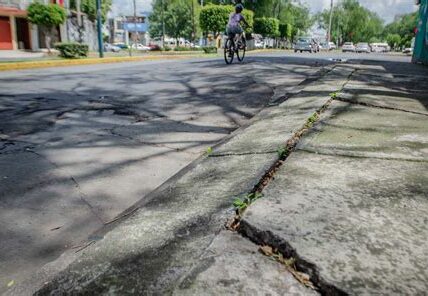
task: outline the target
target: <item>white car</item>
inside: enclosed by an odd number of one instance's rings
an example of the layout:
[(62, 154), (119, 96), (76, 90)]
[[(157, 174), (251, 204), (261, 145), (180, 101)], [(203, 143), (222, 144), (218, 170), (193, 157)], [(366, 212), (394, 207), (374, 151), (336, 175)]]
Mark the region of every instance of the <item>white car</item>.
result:
[(355, 52), (356, 50), (356, 49), (353, 43), (351, 42), (345, 42), (342, 47), (342, 52)]
[(370, 53), (371, 51), (370, 47), (368, 43), (358, 43), (356, 47), (356, 52), (359, 53)]
[(117, 52), (121, 51), (121, 48), (119, 46), (113, 45), (109, 43), (105, 43), (104, 46), (104, 51), (109, 52), (109, 51), (113, 52)]
[(328, 45), (328, 49), (331, 50), (336, 50), (337, 48), (336, 44), (333, 42), (329, 42)]
[(264, 48), (264, 44), (263, 41), (255, 41), (255, 48), (259, 49), (263, 49)]
[(146, 46), (143, 45), (138, 43), (139, 44), (132, 44), (132, 49), (135, 49), (141, 51), (150, 51), (151, 49), (150, 47)]

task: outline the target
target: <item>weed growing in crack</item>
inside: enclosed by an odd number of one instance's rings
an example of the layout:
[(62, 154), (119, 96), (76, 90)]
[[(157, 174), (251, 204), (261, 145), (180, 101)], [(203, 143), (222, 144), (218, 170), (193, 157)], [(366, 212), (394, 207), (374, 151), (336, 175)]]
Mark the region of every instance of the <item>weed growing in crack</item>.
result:
[(309, 275), (303, 272), (297, 271), (295, 258), (291, 257), (292, 258), (285, 258), (282, 253), (281, 253), (275, 248), (271, 246), (267, 245), (262, 245), (264, 246), (260, 246), (259, 251), (263, 254), (284, 265), (289, 272), (301, 283), (306, 286), (314, 290), (316, 290), (315, 286), (311, 280)]
[(282, 159), (286, 157), (290, 153), (290, 149), (289, 151), (288, 147), (279, 147), (277, 150), (278, 155), (280, 159)]
[(330, 93), (330, 97), (333, 99), (337, 99), (338, 97), (338, 93), (336, 92), (332, 92), (334, 93)]
[(234, 206), (238, 214), (240, 214), (250, 205), (258, 199), (262, 198), (263, 196), (264, 195), (259, 192), (257, 192), (253, 193), (245, 194), (245, 195), (238, 198), (233, 202), (233, 206)]
[(213, 153), (213, 151), (212, 147), (208, 147), (206, 151), (206, 154), (209, 155)]
[(316, 122), (319, 120), (319, 115), (318, 113), (314, 113), (307, 121), (305, 125), (306, 130), (307, 129), (311, 128), (314, 124)]

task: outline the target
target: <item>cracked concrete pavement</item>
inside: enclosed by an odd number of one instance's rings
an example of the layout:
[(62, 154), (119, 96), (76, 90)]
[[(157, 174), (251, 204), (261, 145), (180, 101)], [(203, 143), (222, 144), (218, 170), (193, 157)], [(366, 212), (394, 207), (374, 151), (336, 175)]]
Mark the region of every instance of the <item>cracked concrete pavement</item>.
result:
[[(275, 57), (253, 57), (246, 66), (247, 75), (253, 69), (252, 84), (267, 86), (270, 96), (256, 112), (254, 117), (241, 122), (237, 131), (231, 130), (220, 144), (214, 146), (212, 153), (199, 158), (140, 201), (129, 215), (95, 232), (79, 254), (69, 251), (39, 270), (37, 274), (9, 290), (6, 295), (25, 294), (47, 295), (56, 294), (98, 294), (143, 295), (162, 294), (186, 295), (207, 294), (255, 295), (266, 294), (280, 295), (401, 294), (422, 294), (426, 291), (427, 273), (426, 258), (428, 170), (428, 140), (426, 84), (428, 69), (400, 62), (376, 61), (355, 61), (315, 70), (307, 80), (294, 80), (292, 75), (302, 74), (301, 67), (321, 65), (319, 60), (288, 60), (286, 64), (299, 64), (290, 77), (289, 87)], [(170, 131), (182, 125), (167, 124), (165, 134), (157, 138), (144, 121), (135, 120), (150, 137), (139, 133), (137, 127), (110, 129), (110, 134), (122, 140), (139, 141), (157, 148), (160, 142), (177, 136)], [(316, 291), (306, 287), (281, 264), (261, 254), (258, 250), (263, 245), (271, 246), (287, 257), (293, 257), (295, 272), (305, 272)], [(239, 220), (234, 233), (223, 225), (236, 215), (231, 204), (235, 198), (262, 188), (263, 197), (248, 207)], [(278, 149), (290, 141), (298, 141), (297, 146), (284, 161), (278, 154)], [(41, 154), (21, 141), (18, 146), (5, 145), (4, 151), (30, 150), (30, 155)], [(306, 124), (315, 112), (321, 113), (318, 122), (309, 130)], [(79, 183), (82, 193), (87, 194)]]
[(290, 94), (300, 91), (306, 82), (316, 79), (328, 61), (294, 58), (286, 60), (278, 57), (251, 57), (247, 63), (238, 67), (227, 67), (215, 60), (202, 60), (90, 66), (0, 73), (1, 92), (0, 97), (0, 220), (2, 227), (0, 234), (0, 262), (2, 266), (0, 274), (0, 292), (4, 291), (6, 284), (12, 280), (18, 284), (66, 251), (73, 253), (85, 245), (89, 235), (134, 205), (142, 203), (152, 191), (204, 153), (208, 147), (213, 146), (241, 126), (248, 125), (255, 114), (267, 106), (280, 104)]
[(329, 284), (334, 290), (325, 288), (326, 294), (375, 295), (423, 295), (427, 292), (428, 271), (427, 243), (428, 185), (428, 98), (427, 69), (409, 64), (367, 63), (355, 66), (356, 72), (321, 117), (320, 122), (302, 138), (296, 149), (278, 171), (270, 184), (263, 190), (264, 198), (255, 202), (243, 215), (239, 232), (260, 244), (268, 244), (295, 258), (299, 269), (309, 274), (319, 288)]

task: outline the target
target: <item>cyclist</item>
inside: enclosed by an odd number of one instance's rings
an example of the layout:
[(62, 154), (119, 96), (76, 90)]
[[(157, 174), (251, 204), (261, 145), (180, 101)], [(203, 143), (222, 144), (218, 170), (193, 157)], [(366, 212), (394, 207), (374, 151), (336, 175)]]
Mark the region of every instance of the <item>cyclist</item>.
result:
[(250, 26), (249, 25), (245, 19), (241, 14), (244, 8), (242, 4), (238, 3), (235, 7), (235, 12), (231, 13), (229, 17), (229, 21), (227, 26), (227, 30), (226, 30), (229, 37), (230, 38), (234, 40), (234, 44), (239, 46), (241, 38), (242, 38), (243, 30), (240, 24), (241, 24), (242, 21), (248, 28)]

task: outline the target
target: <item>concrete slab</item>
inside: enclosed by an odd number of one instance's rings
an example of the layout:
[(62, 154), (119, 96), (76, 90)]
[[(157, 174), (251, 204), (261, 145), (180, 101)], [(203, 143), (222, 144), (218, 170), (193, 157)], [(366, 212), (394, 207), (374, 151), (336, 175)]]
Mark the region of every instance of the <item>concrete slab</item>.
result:
[(426, 94), (428, 90), (428, 84), (425, 83), (426, 77), (424, 76), (409, 78), (398, 77), (396, 78), (370, 74), (357, 72), (353, 75), (351, 80), (344, 88), (342, 92), (338, 95), (341, 99), (345, 99), (354, 102), (383, 107), (400, 109), (412, 112), (422, 113), (428, 115), (428, 98)]
[(40, 291), (38, 295), (44, 295), (54, 291), (64, 293), (92, 293), (141, 294), (165, 293), (173, 288), (184, 274), (195, 264), (214, 238), (216, 233), (233, 213), (232, 203), (235, 197), (251, 190), (277, 159), (276, 153), (270, 154), (207, 158), (190, 170), (158, 189), (135, 214), (117, 225), (109, 232), (100, 234), (101, 240), (84, 250), (82, 256), (71, 264), (67, 269)]
[[(32, 274), (35, 268), (40, 269), (47, 262), (54, 260), (66, 250), (74, 246), (79, 245), (81, 241), (87, 239), (85, 233), (102, 226), (102, 222), (92, 210), (85, 200), (75, 182), (69, 178), (60, 178), (58, 168), (42, 157), (29, 151), (21, 152), (17, 154), (13, 151), (8, 151), (12, 153), (0, 154), (0, 222), (1, 226), (0, 233), (0, 264), (5, 272), (0, 273), (0, 283), (8, 283), (13, 280), (17, 283)], [(27, 173), (25, 178), (20, 178), (22, 170)]]
[(264, 192), (265, 197), (255, 202), (246, 212), (243, 218), (246, 234), (271, 245), (295, 250), (301, 266), (315, 270), (321, 280), (351, 295), (389, 295), (394, 294), (421, 295), (426, 292), (428, 277), (428, 243), (426, 239), (428, 235), (428, 173), (428, 163), (424, 162), (354, 158), (350, 157), (323, 155), (299, 151), (292, 154)]
[(230, 140), (214, 150), (213, 154), (216, 155), (274, 152), (285, 145), (286, 141), (298, 131), (303, 128), (308, 118), (312, 116), (315, 112), (323, 107), (331, 98), (330, 94), (340, 89), (347, 81), (349, 76), (352, 72), (352, 69), (344, 68), (339, 66), (333, 69), (320, 79), (308, 85), (298, 94), (275, 107), (264, 109), (254, 118), (249, 126), (235, 134)]
[(337, 154), (349, 156), (365, 157), (388, 158), (422, 161), (428, 161), (428, 116), (399, 111), (361, 106), (337, 101), (333, 101), (328, 110), (323, 114), (319, 123), (299, 142), (298, 149), (324, 154)]
[(297, 281), (286, 269), (283, 265), (261, 254), (258, 250), (258, 246), (252, 243), (238, 234), (228, 231), (222, 231), (213, 241), (195, 266), (174, 291), (172, 295), (319, 295), (314, 291), (307, 288)]

